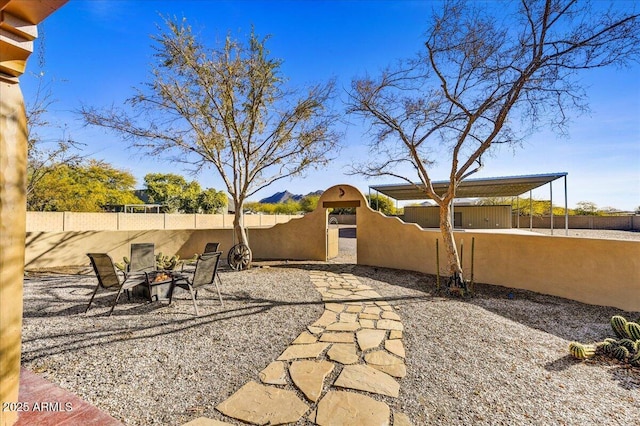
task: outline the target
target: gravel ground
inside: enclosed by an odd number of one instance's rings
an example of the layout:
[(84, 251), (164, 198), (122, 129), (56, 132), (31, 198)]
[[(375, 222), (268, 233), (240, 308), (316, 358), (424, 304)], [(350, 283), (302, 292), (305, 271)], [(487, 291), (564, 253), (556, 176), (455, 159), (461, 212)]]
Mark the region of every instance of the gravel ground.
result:
[(343, 264), (293, 263), (281, 265), (271, 261), (270, 267), (222, 274), (225, 307), (220, 307), (215, 294), (205, 292), (198, 301), (202, 316), (194, 319), (192, 303), (185, 292), (170, 306), (136, 300), (120, 302), (111, 318), (105, 316), (114, 293), (99, 292), (97, 302), (86, 315), (82, 313), (96, 282), (91, 275), (31, 275), (25, 280), (23, 342), (23, 365), (76, 394), (129, 425), (179, 425), (200, 416), (229, 421), (213, 408), (250, 380), (256, 380), (260, 370), (277, 357), (300, 332), (322, 314), (323, 306), (309, 279), (309, 270), (318, 269), (352, 273), (394, 304), (404, 323), (408, 376), (400, 380), (401, 398), (389, 402), (393, 409), (407, 414), (415, 425), (431, 424), (462, 425), (640, 424), (640, 371), (603, 358), (581, 363), (568, 356), (567, 347), (571, 339), (589, 343), (612, 335), (607, 320), (616, 313), (636, 320), (640, 313), (587, 305), (555, 297), (494, 286), (478, 285), (476, 298), (464, 300), (432, 296), (434, 277), (417, 273)]
[(216, 293), (205, 291), (199, 293), (198, 301), (201, 317), (195, 318), (192, 304), (187, 292), (176, 293), (173, 304), (145, 303), (144, 299), (120, 300), (111, 318), (106, 316), (114, 292), (99, 291), (87, 316), (83, 312), (96, 284), (95, 276), (79, 275), (32, 275), (25, 280), (22, 365), (81, 397), (129, 425), (179, 425), (202, 415), (212, 418), (224, 419), (214, 408), (248, 381), (257, 379), (259, 371), (278, 356), (301, 331), (320, 316), (324, 309), (318, 292), (314, 289), (305, 270), (272, 268), (222, 273), (224, 306), (220, 306)]

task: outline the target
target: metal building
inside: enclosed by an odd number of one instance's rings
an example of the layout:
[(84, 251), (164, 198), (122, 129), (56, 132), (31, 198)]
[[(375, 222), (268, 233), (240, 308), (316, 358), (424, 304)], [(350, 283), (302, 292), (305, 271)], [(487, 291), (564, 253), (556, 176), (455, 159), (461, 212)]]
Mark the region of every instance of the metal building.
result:
[[(467, 179), (460, 182), (456, 190), (456, 198), (485, 197), (518, 197), (528, 191), (531, 200), (531, 191), (549, 183), (551, 205), (553, 209), (553, 181), (564, 177), (565, 231), (566, 235), (568, 231), (567, 180), (567, 172), (556, 173), (473, 179)], [(456, 212), (463, 213), (462, 209), (469, 206), (456, 206), (454, 200), (452, 211), (454, 227), (464, 228), (471, 227), (478, 229), (501, 228), (511, 228), (511, 212), (509, 212), (509, 220), (500, 219), (506, 213), (497, 208), (495, 212), (478, 210), (476, 211), (468, 210), (467, 215), (459, 214), (456, 221)], [(422, 200), (431, 198), (426, 194), (426, 189), (422, 183), (393, 184), (370, 186), (370, 190), (374, 190), (396, 200)], [(431, 227), (433, 216), (429, 211), (429, 207), (424, 207), (425, 212), (413, 212), (425, 223), (424, 227)], [(437, 195), (444, 194), (449, 186), (449, 181), (433, 181), (432, 186)], [(406, 212), (409, 207), (405, 207), (405, 221), (409, 222)], [(501, 223), (505, 223), (505, 226), (494, 226)], [(551, 228), (553, 233), (553, 221), (551, 221)], [(503, 206), (484, 206), (488, 207), (505, 207)], [(485, 226), (480, 226), (484, 220)], [(437, 221), (435, 227), (439, 227)], [(439, 208), (435, 207), (436, 213)], [(490, 226), (493, 221), (494, 227)]]
[[(453, 218), (455, 228), (464, 229), (503, 229), (512, 227), (512, 209), (510, 205), (467, 206), (455, 206)], [(410, 223), (416, 223), (425, 228), (438, 228), (440, 209), (436, 206), (404, 206), (404, 221)]]

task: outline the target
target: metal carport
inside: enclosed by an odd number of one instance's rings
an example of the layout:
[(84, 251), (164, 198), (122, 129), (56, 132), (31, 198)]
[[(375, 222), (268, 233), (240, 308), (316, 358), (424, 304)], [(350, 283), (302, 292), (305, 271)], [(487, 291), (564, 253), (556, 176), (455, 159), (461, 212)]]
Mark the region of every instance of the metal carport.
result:
[[(551, 219), (551, 230), (553, 234), (553, 195), (552, 182), (560, 178), (564, 178), (565, 222), (565, 235), (568, 235), (568, 212), (567, 189), (567, 172), (555, 173), (470, 179), (463, 180), (458, 186), (456, 193), (456, 198), (510, 197), (517, 197), (529, 191), (530, 204), (532, 190), (549, 183), (551, 205), (550, 209)], [(415, 200), (432, 199), (427, 195), (425, 185), (421, 183), (394, 184), (374, 185), (369, 187), (369, 191), (373, 190), (396, 200)], [(437, 195), (442, 195), (449, 187), (449, 181), (433, 181), (432, 186)], [(530, 230), (532, 227), (532, 220), (530, 214)]]

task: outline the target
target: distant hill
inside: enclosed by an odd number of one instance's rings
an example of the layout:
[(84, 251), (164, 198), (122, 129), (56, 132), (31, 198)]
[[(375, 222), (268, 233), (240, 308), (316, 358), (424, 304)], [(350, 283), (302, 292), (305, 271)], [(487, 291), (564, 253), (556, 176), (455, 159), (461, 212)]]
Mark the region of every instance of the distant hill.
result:
[(290, 200), (295, 201), (299, 201), (306, 196), (319, 196), (324, 192), (320, 190), (309, 193), (305, 195), (295, 194), (292, 193), (287, 190), (276, 193), (268, 197), (264, 198), (258, 202), (268, 204), (273, 204), (284, 203)]

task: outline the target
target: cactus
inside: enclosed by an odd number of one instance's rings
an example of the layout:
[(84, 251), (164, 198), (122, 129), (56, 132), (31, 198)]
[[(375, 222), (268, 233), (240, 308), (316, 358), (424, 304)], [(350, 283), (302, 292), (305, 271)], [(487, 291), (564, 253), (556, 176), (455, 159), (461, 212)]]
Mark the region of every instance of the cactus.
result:
[(629, 337), (627, 333), (626, 328), (627, 321), (623, 316), (616, 315), (611, 318), (610, 323), (612, 328), (614, 332), (618, 338), (627, 338)]
[(640, 352), (637, 352), (635, 356), (630, 359), (630, 364), (635, 367), (640, 367)]
[(618, 341), (618, 345), (621, 346), (625, 347), (629, 352), (634, 352), (636, 351), (636, 347), (635, 342), (629, 339), (621, 339)]
[(127, 272), (129, 268), (130, 263), (130, 259), (128, 257), (124, 256), (123, 259), (123, 263), (115, 263), (114, 266), (120, 270), (124, 272)]
[(614, 339), (609, 338), (604, 341), (597, 344), (598, 349), (603, 353), (606, 354), (611, 354), (614, 348), (618, 346), (618, 342)]
[(163, 255), (160, 251), (156, 257), (156, 263), (157, 269), (162, 270), (173, 270), (179, 263), (179, 256), (175, 255), (171, 257)]
[(640, 324), (639, 324), (635, 322), (627, 322), (626, 326), (625, 327), (625, 331), (630, 339), (633, 340), (640, 340)]
[(618, 346), (612, 350), (612, 356), (621, 361), (623, 361), (627, 358), (629, 357), (629, 352), (627, 348), (623, 346)]
[(592, 346), (588, 345), (584, 345), (580, 343), (576, 342), (571, 342), (569, 345), (569, 351), (571, 355), (578, 359), (587, 359), (593, 357), (595, 354), (595, 350)]

